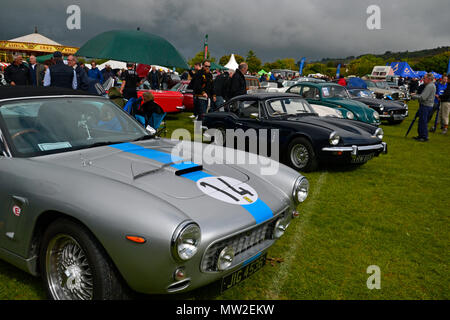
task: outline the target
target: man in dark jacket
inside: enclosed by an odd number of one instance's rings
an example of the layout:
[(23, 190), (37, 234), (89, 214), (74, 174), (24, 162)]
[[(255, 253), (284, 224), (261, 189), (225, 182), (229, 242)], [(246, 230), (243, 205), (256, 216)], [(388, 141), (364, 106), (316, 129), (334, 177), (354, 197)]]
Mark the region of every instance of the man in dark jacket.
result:
[(216, 95), (216, 105), (217, 107), (221, 105), (227, 100), (229, 99), (230, 92), (231, 78), (233, 76), (233, 72), (231, 71), (226, 71), (215, 78), (214, 83), (214, 91)]
[(150, 83), (151, 89), (155, 90), (159, 90), (160, 89), (161, 77), (160, 73), (157, 71), (155, 66), (152, 66), (152, 68), (150, 72), (148, 73), (147, 78), (148, 82)]
[(450, 107), (450, 73), (447, 77), (447, 86), (444, 92), (439, 96), (441, 104), (441, 107), (439, 112), (439, 116), (438, 123), (441, 122), (442, 126), (442, 134), (447, 134), (448, 130), (449, 121)]
[(68, 65), (74, 69), (76, 73), (77, 83), (77, 89), (81, 90), (88, 91), (89, 87), (89, 79), (84, 69), (79, 65), (78, 64), (77, 59), (74, 55), (69, 55), (67, 59)]
[(202, 69), (196, 73), (191, 81), (193, 91), (194, 99), (194, 112), (197, 116), (199, 121), (203, 118), (203, 114), (206, 113), (208, 105), (208, 100), (212, 99), (211, 103), (216, 102), (216, 96), (214, 92), (213, 78), (210, 70), (211, 64), (209, 60), (204, 60)]
[(248, 69), (248, 65), (244, 62), (239, 65), (239, 67), (234, 74), (231, 80), (230, 91), (230, 98), (240, 95), (243, 95), (247, 93), (247, 87), (245, 78), (245, 74), (246, 74)]
[(120, 91), (120, 93), (124, 95), (122, 96), (126, 99), (135, 98), (137, 98), (137, 87), (141, 85), (142, 81), (135, 69), (135, 65), (132, 63), (127, 63), (127, 69), (124, 73), (123, 71), (121, 78), (122, 78), (122, 83)]
[(53, 55), (53, 57), (55, 64), (49, 67), (46, 72), (44, 78), (44, 86), (48, 86), (57, 87), (77, 89), (77, 79), (75, 70), (71, 67), (64, 64), (61, 52), (57, 51)]
[(114, 74), (112, 70), (110, 65), (106, 65), (104, 69), (101, 71), (104, 82), (106, 82), (109, 78), (114, 77)]
[(20, 55), (15, 55), (13, 63), (6, 68), (4, 73), (5, 79), (11, 86), (22, 85), (26, 85), (30, 84), (30, 72), (28, 67), (23, 62), (23, 57)]

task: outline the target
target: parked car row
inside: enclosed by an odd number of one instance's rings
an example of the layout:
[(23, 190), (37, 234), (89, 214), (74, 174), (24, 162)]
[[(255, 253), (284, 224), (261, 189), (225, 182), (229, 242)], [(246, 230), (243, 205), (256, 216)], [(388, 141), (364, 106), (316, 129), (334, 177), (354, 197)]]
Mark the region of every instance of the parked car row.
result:
[[(267, 146), (269, 154), (272, 150), (270, 146), (279, 148), (279, 160), (297, 170), (302, 171), (311, 171), (316, 169), (320, 163), (330, 162), (352, 164), (364, 164), (375, 156), (387, 152), (387, 145), (383, 141), (383, 130), (374, 125), (358, 121), (328, 117), (319, 117), (307, 100), (296, 94), (282, 93), (259, 93), (235, 97), (223, 105), (211, 111), (204, 116), (203, 123), (206, 138), (210, 139), (220, 133), (221, 137), (220, 142), (228, 147), (236, 147), (246, 151), (260, 153), (261, 142)], [(242, 138), (234, 133), (238, 128), (246, 132), (253, 129), (257, 134), (258, 141), (246, 141), (242, 144)], [(259, 136), (260, 129), (278, 130), (279, 135), (273, 146), (272, 135)], [(209, 129), (215, 129), (213, 134)], [(268, 139), (262, 142), (258, 139)]]

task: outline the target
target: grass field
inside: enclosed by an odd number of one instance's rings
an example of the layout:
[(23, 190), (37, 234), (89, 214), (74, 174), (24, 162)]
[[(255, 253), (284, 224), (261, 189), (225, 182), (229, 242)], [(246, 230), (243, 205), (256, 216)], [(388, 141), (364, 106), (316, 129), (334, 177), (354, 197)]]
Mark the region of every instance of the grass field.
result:
[[(449, 253), (450, 235), (450, 135), (431, 134), (429, 143), (419, 143), (411, 138), (417, 134), (417, 122), (408, 138), (403, 137), (417, 110), (417, 103), (410, 102), (410, 115), (401, 125), (383, 125), (389, 153), (381, 156), (356, 169), (331, 169), (323, 168), (317, 172), (305, 174), (311, 185), (309, 198), (299, 207), (302, 216), (292, 222), (285, 236), (271, 248), (268, 256), (279, 261), (272, 260), (260, 271), (239, 285), (221, 294), (217, 293), (215, 284), (188, 294), (174, 296), (170, 298), (209, 299), (450, 299)], [(45, 299), (40, 281), (5, 263), (0, 261), (0, 299)], [(367, 267), (377, 265), (381, 271), (381, 289), (368, 290), (366, 283), (368, 278)], [(187, 113), (166, 118), (169, 132), (178, 127), (193, 127)]]

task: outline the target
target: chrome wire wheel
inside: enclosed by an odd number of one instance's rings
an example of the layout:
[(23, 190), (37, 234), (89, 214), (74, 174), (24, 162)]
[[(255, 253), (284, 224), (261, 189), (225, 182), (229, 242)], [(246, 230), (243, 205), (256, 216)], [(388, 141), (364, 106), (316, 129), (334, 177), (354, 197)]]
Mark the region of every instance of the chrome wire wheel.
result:
[(92, 300), (94, 288), (92, 271), (85, 252), (76, 240), (70, 236), (65, 234), (57, 234), (49, 243), (46, 250), (46, 275), (49, 289), (54, 300)]
[(297, 144), (292, 147), (290, 155), (291, 159), (291, 162), (298, 168), (303, 168), (307, 166), (310, 159), (310, 155), (308, 149), (303, 145), (301, 144)]

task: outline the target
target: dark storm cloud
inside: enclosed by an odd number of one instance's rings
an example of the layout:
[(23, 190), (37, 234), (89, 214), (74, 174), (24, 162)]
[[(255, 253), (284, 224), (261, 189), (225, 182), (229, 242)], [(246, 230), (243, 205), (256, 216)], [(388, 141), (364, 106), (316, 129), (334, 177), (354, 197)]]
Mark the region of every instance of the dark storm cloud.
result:
[[(244, 55), (252, 48), (263, 61), (271, 61), (277, 58), (292, 57), (298, 59), (304, 55), (310, 60), (325, 57), (343, 57), (368, 53), (382, 53), (388, 50), (393, 51), (415, 50), (450, 45), (450, 20), (447, 16), (450, 11), (450, 2), (446, 0), (421, 1), (417, 0), (400, 0), (396, 1), (376, 0), (293, 1), (289, 0), (222, 1), (202, 0), (119, 0), (77, 1), (65, 0), (56, 2), (52, 0), (28, 1), (17, 0), (2, 5), (3, 14), (0, 23), (0, 39), (8, 39), (31, 33), (37, 24), (40, 33), (64, 44), (79, 46), (96, 34), (113, 29), (134, 29), (139, 26), (143, 30), (163, 36), (176, 46), (185, 57), (189, 58), (202, 49), (205, 34), (209, 34), (209, 47), (212, 54), (218, 58), (224, 54), (235, 53)], [(67, 30), (66, 25), (66, 9), (71, 3), (81, 7), (81, 30)], [(381, 30), (367, 30), (367, 7), (373, 4), (381, 8)]]

